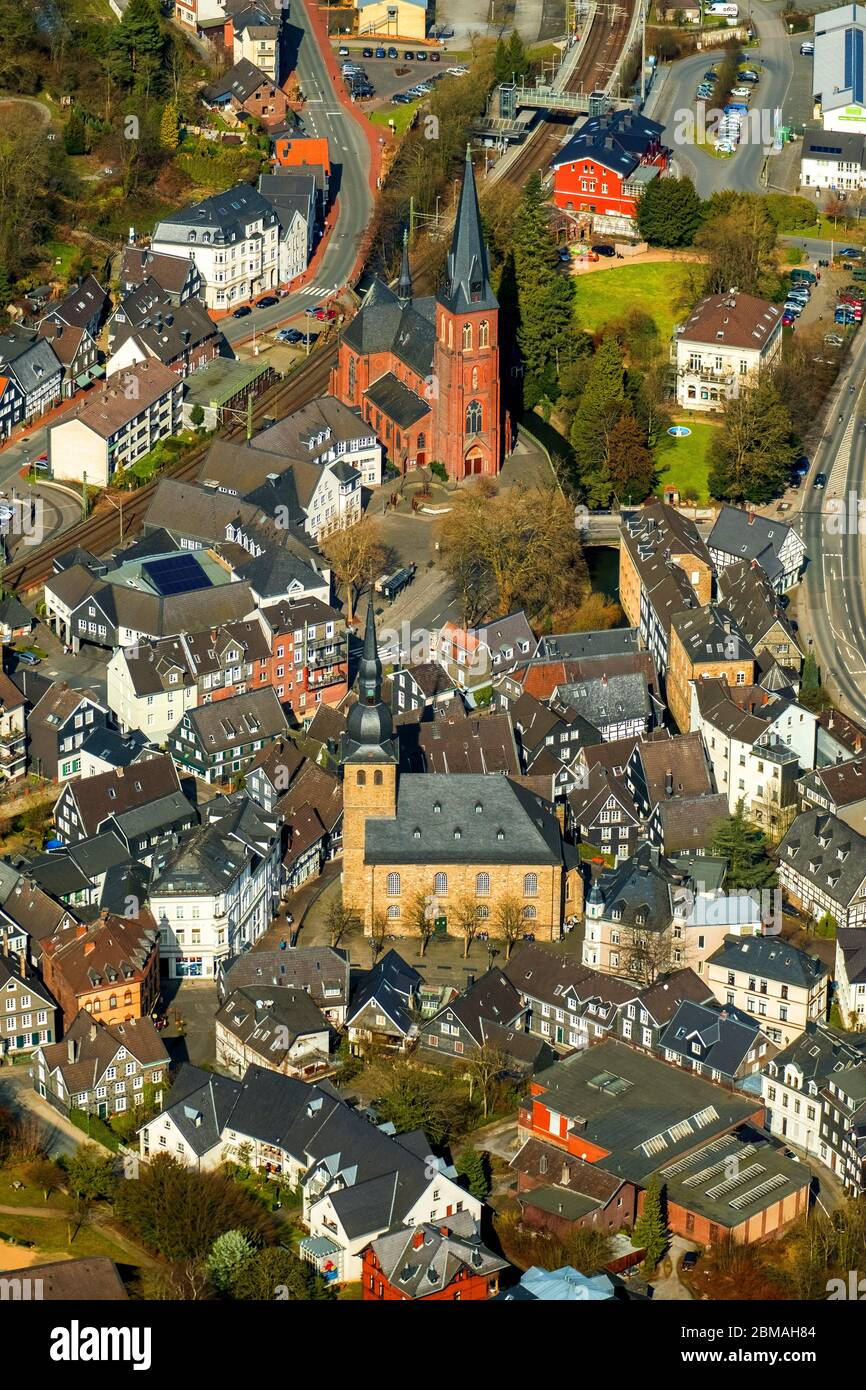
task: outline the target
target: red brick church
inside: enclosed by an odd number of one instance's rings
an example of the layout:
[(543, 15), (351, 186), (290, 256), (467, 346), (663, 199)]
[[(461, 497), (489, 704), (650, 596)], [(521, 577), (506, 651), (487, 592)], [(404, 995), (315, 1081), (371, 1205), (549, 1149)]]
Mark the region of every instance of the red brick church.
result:
[(358, 313), (342, 334), (337, 365), (332, 373), (331, 392), (347, 405), (359, 407), (401, 472), (439, 461), (454, 482), (476, 474), (497, 475), (502, 464), (504, 435), (500, 389), (498, 303), (490, 285), (487, 253), (482, 234), (472, 162), (467, 148), (464, 177), (443, 286), (437, 296), (413, 297), (406, 244), (396, 292), (377, 278)]

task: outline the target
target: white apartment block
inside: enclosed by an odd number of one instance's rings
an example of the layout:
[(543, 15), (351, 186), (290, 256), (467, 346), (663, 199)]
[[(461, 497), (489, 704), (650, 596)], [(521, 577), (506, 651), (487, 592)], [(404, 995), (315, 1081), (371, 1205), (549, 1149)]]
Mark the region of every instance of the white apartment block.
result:
[(280, 227), (278, 217), (271, 204), (257, 190), (246, 184), (238, 184), (224, 193), (212, 196), (173, 214), (158, 223), (152, 239), (152, 252), (193, 259), (202, 278), (204, 303), (211, 310), (230, 310), (279, 284)]
[(768, 301), (731, 290), (725, 294), (709, 296), (699, 302), (687, 323), (676, 331), (672, 354), (677, 368), (677, 402), (682, 408), (699, 411), (719, 410), (725, 400), (737, 397), (762, 371), (772, 368), (780, 358), (782, 342), (782, 313), (780, 307)]
[(151, 450), (159, 441), (180, 432), (183, 384), (175, 373), (157, 361), (150, 359), (116, 373), (48, 428), (48, 451), (52, 476), (56, 479), (105, 487), (117, 472), (128, 467)]

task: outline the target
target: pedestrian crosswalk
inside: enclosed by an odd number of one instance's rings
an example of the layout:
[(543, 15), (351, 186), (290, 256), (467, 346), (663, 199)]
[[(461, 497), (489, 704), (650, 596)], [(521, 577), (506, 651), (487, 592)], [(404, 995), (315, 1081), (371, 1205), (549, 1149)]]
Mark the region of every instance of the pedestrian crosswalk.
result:
[(326, 287), (315, 285), (309, 285), (298, 290), (297, 293), (303, 296), (310, 296), (321, 297), (329, 292)]

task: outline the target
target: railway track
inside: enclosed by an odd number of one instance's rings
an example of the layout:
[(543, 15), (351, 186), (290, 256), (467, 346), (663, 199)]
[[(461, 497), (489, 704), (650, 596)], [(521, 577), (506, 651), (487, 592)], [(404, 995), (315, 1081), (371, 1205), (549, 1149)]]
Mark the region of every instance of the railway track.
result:
[[(28, 554), (25, 559), (9, 562), (3, 573), (3, 585), (22, 593), (36, 589), (52, 574), (54, 559), (76, 546), (101, 556), (109, 552), (118, 541), (118, 513), (113, 509), (94, 514)], [(337, 338), (313, 355), (285, 379), (266, 391), (255, 404), (252, 423), (258, 424), (273, 415), (286, 416), (326, 390), (331, 368), (337, 362)], [(210, 439), (186, 458), (134, 492), (123, 505), (124, 541), (134, 535), (140, 528), (159, 482), (166, 477), (184, 481), (194, 479), (211, 443)], [(220, 437), (230, 440), (244, 437), (243, 426), (235, 424), (221, 433)]]
[[(626, 41), (634, 13), (636, 0), (623, 0), (617, 7), (613, 23), (609, 19), (609, 8), (600, 6), (595, 15), (579, 61), (565, 86), (567, 92), (591, 92), (607, 88)], [(571, 123), (571, 117), (550, 114), (537, 125), (527, 139), (517, 156), (502, 176), (503, 183), (522, 187), (531, 174), (545, 170), (563, 138), (563, 123)]]
[(579, 62), (566, 85), (565, 90), (570, 92), (606, 90), (625, 43), (634, 14), (636, 0), (621, 0), (611, 24), (608, 8), (600, 6), (596, 13)]

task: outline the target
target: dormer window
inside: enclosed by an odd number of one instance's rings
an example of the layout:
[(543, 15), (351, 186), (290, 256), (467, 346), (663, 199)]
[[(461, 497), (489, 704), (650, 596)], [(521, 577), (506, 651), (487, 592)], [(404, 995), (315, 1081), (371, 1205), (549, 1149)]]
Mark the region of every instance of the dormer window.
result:
[(455, 827), (453, 834), (455, 840), (460, 840), (462, 836), (461, 828)]
[(433, 806), (433, 810), (434, 814), (441, 814), (441, 804), (438, 802), (434, 802)]

